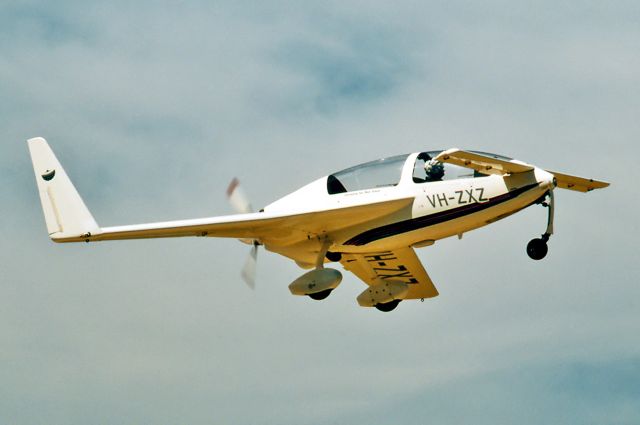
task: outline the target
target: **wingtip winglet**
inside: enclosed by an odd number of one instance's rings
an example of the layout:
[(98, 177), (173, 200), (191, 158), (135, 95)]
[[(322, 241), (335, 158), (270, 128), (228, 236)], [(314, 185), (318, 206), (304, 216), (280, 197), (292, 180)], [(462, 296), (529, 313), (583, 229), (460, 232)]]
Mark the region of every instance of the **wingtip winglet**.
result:
[(28, 138), (28, 145), (42, 207), (49, 236), (55, 241), (71, 238), (90, 233), (97, 233), (100, 229), (96, 222), (50, 147), (44, 138), (40, 137)]

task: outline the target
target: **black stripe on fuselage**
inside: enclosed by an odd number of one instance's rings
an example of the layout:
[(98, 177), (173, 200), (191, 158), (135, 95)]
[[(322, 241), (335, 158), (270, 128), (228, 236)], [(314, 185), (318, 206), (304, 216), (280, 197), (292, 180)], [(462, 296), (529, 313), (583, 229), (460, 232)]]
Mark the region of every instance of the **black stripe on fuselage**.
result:
[(491, 198), (487, 202), (470, 204), (424, 216), (398, 222), (368, 230), (346, 241), (343, 245), (350, 245), (361, 246), (385, 238), (413, 231), (478, 212), (492, 207), (515, 198), (533, 188), (538, 187), (537, 182), (511, 191), (507, 193)]

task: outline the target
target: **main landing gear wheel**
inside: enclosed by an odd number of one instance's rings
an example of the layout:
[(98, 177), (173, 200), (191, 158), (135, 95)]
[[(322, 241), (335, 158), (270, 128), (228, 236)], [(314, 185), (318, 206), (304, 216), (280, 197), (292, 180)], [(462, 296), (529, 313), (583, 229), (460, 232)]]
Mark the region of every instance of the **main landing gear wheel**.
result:
[(398, 300), (394, 300), (387, 303), (379, 303), (375, 305), (375, 308), (381, 311), (385, 312), (389, 312), (393, 310), (397, 307), (401, 300), (397, 299)]
[(333, 262), (339, 262), (342, 258), (342, 254), (339, 252), (335, 252), (327, 251), (326, 256), (327, 259)]
[(333, 289), (327, 289), (316, 293), (308, 294), (309, 297), (315, 300), (323, 300), (327, 298), (329, 296)]

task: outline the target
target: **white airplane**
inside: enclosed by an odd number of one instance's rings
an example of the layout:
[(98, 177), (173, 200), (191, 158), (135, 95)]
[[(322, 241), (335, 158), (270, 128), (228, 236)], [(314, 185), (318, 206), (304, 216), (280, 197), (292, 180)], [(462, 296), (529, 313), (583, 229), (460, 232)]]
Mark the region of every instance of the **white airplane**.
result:
[(359, 305), (390, 312), (403, 300), (436, 297), (438, 292), (413, 249), (432, 245), (438, 240), (467, 232), (495, 222), (534, 204), (548, 207), (548, 221), (545, 233), (527, 244), (527, 253), (533, 260), (541, 260), (547, 253), (547, 243), (553, 232), (554, 202), (553, 192), (556, 187), (584, 192), (607, 187), (608, 183), (545, 170), (501, 155), (456, 149), (405, 154), (369, 162), (322, 177), (254, 213), (234, 178), (227, 193), (230, 201), (240, 214), (216, 217), (109, 227), (99, 226), (45, 140), (39, 137), (27, 140), (49, 236), (54, 242), (88, 242), (112, 240), (193, 236), (236, 238), (253, 246), (242, 273), (247, 284), (253, 286), (258, 245), (291, 259), (304, 269), (313, 269), (292, 282), (288, 287), (293, 295), (306, 295), (316, 300), (325, 299), (340, 283), (343, 277), (338, 270), (324, 267), (326, 262), (339, 262), (369, 286), (356, 298)]

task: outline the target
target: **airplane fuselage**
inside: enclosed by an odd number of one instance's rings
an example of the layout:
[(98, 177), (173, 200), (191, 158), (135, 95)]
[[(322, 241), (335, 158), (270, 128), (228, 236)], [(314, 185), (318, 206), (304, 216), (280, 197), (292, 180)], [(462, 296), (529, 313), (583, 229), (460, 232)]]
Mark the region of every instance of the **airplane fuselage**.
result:
[[(265, 207), (264, 212), (293, 211), (307, 213), (315, 209), (340, 208), (396, 199), (412, 198), (413, 202), (406, 207), (390, 215), (368, 221), (333, 232), (331, 251), (346, 253), (363, 253), (403, 247), (417, 247), (429, 245), (440, 239), (468, 232), (510, 215), (534, 203), (554, 188), (554, 176), (544, 170), (536, 168), (530, 172), (504, 176), (498, 175), (471, 176), (438, 181), (416, 182), (414, 176), (417, 152), (408, 156), (402, 170), (399, 181), (394, 185), (330, 194), (327, 189), (327, 177), (323, 177)], [(300, 243), (299, 232), (304, 228), (297, 228), (278, 237), (262, 241), (268, 249), (296, 260), (299, 265), (308, 268), (313, 266), (321, 245), (322, 235), (309, 232), (305, 240)]]

